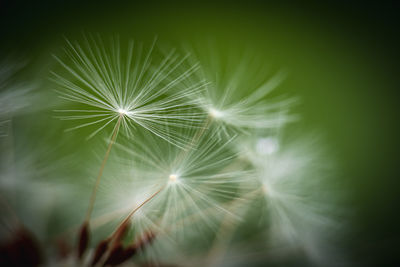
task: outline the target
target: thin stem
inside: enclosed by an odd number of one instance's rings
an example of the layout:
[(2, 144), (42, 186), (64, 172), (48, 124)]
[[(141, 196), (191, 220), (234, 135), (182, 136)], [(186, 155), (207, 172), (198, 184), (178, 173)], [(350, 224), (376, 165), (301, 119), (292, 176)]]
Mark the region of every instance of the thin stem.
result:
[(120, 224), (116, 229), (118, 229), (110, 236), (112, 237), (117, 233), (120, 228), (127, 223), (137, 210), (138, 210), (151, 200), (163, 190), (166, 186), (167, 185), (164, 185), (149, 197), (145, 200), (138, 206), (133, 209)]
[(142, 207), (151, 200), (157, 195), (164, 189), (166, 185), (163, 185), (163, 186), (145, 200), (138, 206), (133, 209), (118, 226), (114, 232), (106, 239), (109, 244), (106, 251), (101, 257), (97, 264), (94, 266), (103, 266), (105, 262), (108, 258), (110, 256), (113, 245), (118, 241), (118, 235), (125, 231), (121, 229), (126, 227), (129, 222), (130, 218), (134, 215), (134, 213)]
[(91, 196), (88, 209), (87, 212), (85, 221), (89, 221), (92, 213), (96, 197), (96, 193), (104, 170), (105, 165), (107, 161), (112, 147), (115, 142), (122, 119), (124, 115), (122, 113), (119, 117), (114, 129), (112, 136), (110, 141), (105, 155), (100, 168)]
[[(217, 266), (226, 254), (228, 248), (228, 244), (232, 238), (234, 234), (237, 225), (231, 222), (227, 216), (225, 215), (215, 236), (215, 238), (211, 248), (208, 253), (205, 259), (206, 264), (213, 266)], [(248, 204), (255, 200), (262, 192), (262, 189), (258, 188), (244, 195), (245, 196), (245, 200)], [(235, 202), (230, 205), (233, 213), (235, 208)]]

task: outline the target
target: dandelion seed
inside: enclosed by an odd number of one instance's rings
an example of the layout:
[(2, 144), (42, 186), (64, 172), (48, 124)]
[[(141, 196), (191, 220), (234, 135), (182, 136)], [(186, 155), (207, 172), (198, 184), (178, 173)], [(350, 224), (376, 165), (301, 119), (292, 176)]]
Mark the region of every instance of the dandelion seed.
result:
[[(143, 194), (142, 192), (154, 192), (156, 188), (162, 187), (162, 191), (149, 203), (141, 209), (141, 215), (132, 217), (135, 228), (142, 232), (148, 229), (156, 229), (163, 233), (167, 230), (178, 239), (189, 233), (193, 228), (199, 231), (212, 231), (218, 227), (218, 218), (223, 215), (235, 220), (239, 218), (223, 207), (223, 203), (237, 197), (237, 188), (240, 182), (246, 179), (246, 171), (241, 170), (235, 162), (237, 155), (230, 148), (232, 139), (225, 142), (217, 138), (217, 132), (210, 132), (206, 131), (199, 137), (197, 142), (187, 149), (182, 149), (151, 135), (137, 135), (132, 147), (123, 145), (117, 144), (118, 158), (114, 163), (118, 169), (126, 169), (117, 166), (122, 165), (131, 170), (116, 182), (114, 177), (106, 180), (104, 185), (108, 190), (103, 195), (107, 198), (101, 202), (109, 207), (104, 210), (114, 210), (118, 208), (137, 206), (137, 196)], [(195, 223), (188, 218), (195, 216), (200, 219)], [(187, 134), (193, 137), (197, 135), (193, 130)], [(115, 197), (121, 195), (128, 196), (121, 199)], [(213, 213), (205, 211), (210, 209), (217, 211)]]
[(108, 239), (101, 241), (96, 248), (92, 259), (91, 266), (96, 266), (96, 264), (100, 261), (102, 257), (105, 253), (107, 250), (109, 246), (110, 240)]
[(269, 235), (277, 244), (282, 243), (295, 247), (301, 247), (311, 259), (318, 261), (322, 259), (326, 253), (328, 239), (327, 234), (337, 227), (329, 213), (333, 208), (333, 203), (329, 192), (322, 183), (329, 172), (329, 168), (312, 140), (305, 139), (285, 146), (280, 146), (276, 137), (264, 137), (248, 142), (242, 143), (241, 149), (256, 169), (255, 177), (259, 182), (261, 196), (265, 202), (265, 208), (264, 212), (270, 220), (270, 228)]
[(263, 64), (254, 57), (248, 55), (241, 60), (228, 65), (222, 60), (222, 56), (211, 48), (206, 51), (192, 47), (185, 48), (191, 52), (195, 61), (200, 62), (201, 66), (197, 74), (201, 79), (206, 81), (205, 90), (194, 96), (193, 102), (197, 104), (211, 118), (216, 121), (222, 132), (227, 133), (232, 130), (247, 131), (253, 129), (267, 129), (276, 128), (281, 126), (296, 119), (296, 116), (289, 113), (291, 106), (296, 102), (296, 98), (279, 97), (275, 97), (268, 100), (266, 98), (274, 89), (278, 87), (285, 77), (284, 71), (273, 75), (265, 71), (260, 75), (256, 75), (248, 71), (256, 66), (260, 69), (264, 68)]
[(114, 124), (121, 118), (121, 127), (124, 133), (131, 135), (136, 127), (141, 127), (154, 134), (176, 145), (181, 146), (185, 145), (185, 137), (180, 135), (177, 129), (191, 125), (203, 116), (184, 100), (199, 92), (204, 86), (204, 82), (188, 83), (189, 79), (198, 68), (198, 64), (193, 64), (184, 70), (180, 71), (182, 66), (187, 65), (186, 60), (187, 56), (180, 57), (174, 49), (163, 56), (155, 50), (155, 40), (147, 52), (141, 43), (136, 43), (132, 40), (126, 45), (122, 45), (118, 37), (112, 39), (108, 42), (104, 42), (100, 37), (84, 36), (84, 41), (80, 43), (67, 41), (68, 46), (65, 50), (67, 58), (63, 60), (55, 57), (65, 71), (52, 72), (54, 81), (63, 89), (58, 91), (61, 98), (76, 103), (77, 109), (57, 110), (62, 120), (80, 120), (84, 123), (69, 129), (71, 130), (99, 125), (87, 138), (91, 138), (109, 125)]
[(61, 97), (65, 99), (86, 107), (86, 109), (58, 110), (58, 112), (70, 114), (59, 118), (66, 120), (85, 120), (89, 121), (70, 129), (76, 129), (93, 125), (101, 125), (88, 138), (92, 137), (114, 122), (114, 129), (91, 196), (86, 219), (89, 220), (92, 212), (100, 180), (111, 149), (117, 137), (120, 128), (129, 135), (133, 134), (132, 129), (139, 126), (173, 144), (183, 146), (186, 140), (173, 128), (188, 127), (189, 121), (192, 126), (200, 115), (182, 100), (188, 96), (197, 92), (202, 87), (202, 83), (197, 83), (181, 90), (177, 93), (172, 90), (179, 85), (197, 69), (196, 64), (181, 73), (177, 73), (177, 69), (185, 60), (172, 51), (159, 61), (159, 66), (153, 66), (155, 41), (148, 51), (144, 52), (143, 45), (130, 41), (125, 51), (121, 47), (119, 38), (112, 39), (108, 48), (101, 38), (85, 37), (84, 44), (67, 42), (68, 46), (65, 51), (71, 63), (67, 63), (56, 57), (56, 58), (67, 73), (66, 75), (53, 73), (53, 80), (59, 84), (64, 90), (59, 92)]
[(90, 237), (89, 230), (89, 226), (88, 222), (85, 222), (80, 229), (79, 233), (78, 248), (77, 247), (78, 253), (78, 258), (81, 259), (82, 259), (83, 255), (87, 249), (89, 241), (89, 235)]

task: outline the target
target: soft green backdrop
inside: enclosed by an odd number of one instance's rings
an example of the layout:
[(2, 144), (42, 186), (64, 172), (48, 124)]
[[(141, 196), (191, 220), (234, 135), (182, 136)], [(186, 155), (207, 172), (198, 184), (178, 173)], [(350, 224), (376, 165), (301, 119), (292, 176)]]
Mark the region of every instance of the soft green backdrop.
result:
[[(398, 215), (399, 191), (399, 159), (398, 94), (399, 86), (396, 29), (395, 7), (388, 3), (361, 5), (347, 3), (303, 4), (251, 2), (239, 3), (229, 1), (217, 3), (167, 3), (129, 4), (122, 2), (105, 3), (94, 1), (84, 4), (67, 1), (47, 2), (5, 3), (1, 13), (1, 54), (21, 54), (30, 60), (27, 73), (34, 78), (47, 77), (52, 53), (58, 53), (63, 42), (62, 35), (73, 38), (83, 32), (115, 33), (140, 40), (147, 40), (158, 34), (160, 40), (174, 44), (189, 42), (199, 45), (213, 39), (222, 46), (251, 49), (275, 68), (283, 68), (290, 73), (278, 92), (300, 96), (302, 102), (295, 109), (303, 119), (287, 129), (306, 133), (316, 131), (322, 135), (338, 167), (335, 181), (346, 197), (342, 204), (349, 209), (343, 220), (351, 225), (350, 230), (341, 246), (352, 261), (362, 266), (380, 264), (387, 266), (395, 263), (400, 220)], [(40, 117), (51, 121), (51, 115), (45, 114)], [(43, 128), (30, 130), (42, 135)]]

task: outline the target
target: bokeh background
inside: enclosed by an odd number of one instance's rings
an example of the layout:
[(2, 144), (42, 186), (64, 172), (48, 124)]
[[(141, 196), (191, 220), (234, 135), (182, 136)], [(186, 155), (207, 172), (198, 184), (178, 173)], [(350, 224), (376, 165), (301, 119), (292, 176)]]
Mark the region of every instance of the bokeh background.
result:
[[(349, 228), (338, 245), (353, 266), (400, 266), (399, 229), (400, 225), (399, 116), (399, 75), (398, 6), (390, 1), (363, 2), (339, 1), (321, 1), (317, 3), (266, 1), (173, 2), (169, 1), (138, 3), (115, 1), (41, 1), (13, 2), (1, 1), (0, 6), (0, 53), (3, 58), (10, 54), (29, 60), (24, 75), (32, 78), (47, 77), (52, 63), (51, 54), (56, 53), (63, 44), (63, 36), (70, 38), (81, 35), (82, 31), (121, 35), (141, 40), (149, 40), (158, 34), (160, 40), (174, 44), (185, 43), (206, 44), (210, 39), (222, 47), (252, 50), (275, 68), (283, 68), (290, 73), (278, 92), (300, 96), (301, 104), (295, 107), (295, 112), (301, 115), (301, 121), (293, 126), (293, 131), (302, 132), (316, 131), (322, 135), (336, 166), (335, 182), (344, 195), (341, 205), (347, 210), (342, 220)], [(42, 135), (51, 116), (31, 117), (26, 121), (41, 119), (40, 123), (29, 129), (33, 134)]]

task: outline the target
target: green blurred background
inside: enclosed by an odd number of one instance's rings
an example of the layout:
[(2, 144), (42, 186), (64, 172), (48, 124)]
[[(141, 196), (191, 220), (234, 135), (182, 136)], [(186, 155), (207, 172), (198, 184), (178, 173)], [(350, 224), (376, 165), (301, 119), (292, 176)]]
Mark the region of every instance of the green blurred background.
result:
[(192, 3), (163, 1), (157, 2), (136, 3), (116, 1), (90, 1), (83, 3), (79, 1), (37, 1), (9, 3), (2, 1), (0, 5), (1, 55), (14, 54), (29, 58), (32, 77), (47, 77), (52, 55), (63, 45), (63, 35), (72, 38), (84, 32), (115, 33), (141, 40), (147, 40), (158, 34), (160, 40), (176, 44), (189, 42), (199, 44), (214, 39), (220, 46), (251, 49), (275, 68), (283, 68), (290, 73), (278, 92), (301, 96), (301, 103), (295, 110), (303, 118), (294, 127), (296, 131), (307, 132), (315, 130), (322, 134), (338, 167), (336, 181), (346, 197), (343, 204), (349, 212), (342, 218), (351, 228), (340, 245), (354, 266), (400, 266), (399, 230), (400, 220), (400, 197), (398, 93), (400, 82), (398, 70), (399, 54), (398, 30), (397, 26), (399, 9), (396, 4), (386, 1), (371, 3), (341, 1), (337, 2), (302, 3), (257, 1), (229, 1)]

